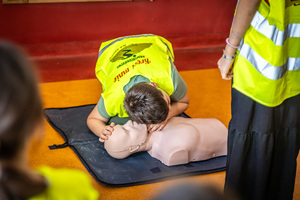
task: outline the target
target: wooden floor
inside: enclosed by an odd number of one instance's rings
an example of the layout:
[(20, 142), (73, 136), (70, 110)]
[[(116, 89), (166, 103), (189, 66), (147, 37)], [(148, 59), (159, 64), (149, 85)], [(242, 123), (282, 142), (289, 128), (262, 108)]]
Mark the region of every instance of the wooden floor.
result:
[[(190, 105), (187, 111), (188, 115), (199, 118), (217, 118), (227, 126), (230, 119), (230, 91), (231, 83), (220, 78), (218, 69), (215, 68), (211, 69), (179, 71), (181, 75), (188, 85), (188, 93), (190, 97)], [(93, 78), (91, 79), (73, 80), (53, 82), (47, 82), (40, 84), (42, 97), (46, 108), (55, 107), (68, 107), (96, 103), (100, 97), (101, 87), (97, 79)], [(80, 169), (87, 173), (87, 171), (74, 152), (69, 148), (53, 150), (49, 150), (48, 146), (54, 144), (60, 144), (64, 142), (62, 137), (45, 121), (45, 133), (44, 137), (35, 138), (32, 143), (30, 150), (30, 166), (35, 167), (42, 165), (46, 165), (57, 168), (63, 167)], [(100, 192), (100, 199), (108, 200), (131, 199), (137, 200), (142, 199), (148, 199), (159, 192), (166, 187), (176, 182), (187, 180), (198, 182), (211, 183), (222, 190), (225, 177), (225, 172), (220, 172), (205, 175), (201, 175), (178, 179), (143, 185), (126, 187), (108, 187), (95, 181), (91, 175), (94, 187)], [(298, 168), (296, 182), (294, 200), (300, 200), (300, 166), (298, 164)], [(298, 156), (298, 163), (300, 162)]]

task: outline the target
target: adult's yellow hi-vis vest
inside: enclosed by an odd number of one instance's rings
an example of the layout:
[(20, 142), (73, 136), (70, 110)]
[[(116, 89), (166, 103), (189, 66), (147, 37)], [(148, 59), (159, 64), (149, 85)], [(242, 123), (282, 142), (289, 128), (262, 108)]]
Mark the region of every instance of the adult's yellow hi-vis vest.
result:
[(169, 95), (173, 94), (174, 88), (171, 73), (171, 62), (174, 62), (174, 56), (171, 43), (162, 37), (151, 34), (145, 34), (141, 35), (135, 35), (122, 37), (105, 42), (101, 44), (95, 71), (97, 77), (101, 83), (103, 91), (102, 96), (107, 113), (111, 116), (128, 117), (123, 105), (123, 101), (125, 96), (124, 87), (134, 77), (138, 75), (144, 76), (152, 82), (157, 83), (158, 87), (164, 90)]
[(282, 0), (269, 0), (270, 6), (263, 0), (262, 1), (240, 45), (240, 48), (234, 64), (234, 71), (233, 87), (254, 100), (268, 107), (274, 107), (280, 104), (286, 99), (300, 94), (300, 1)]

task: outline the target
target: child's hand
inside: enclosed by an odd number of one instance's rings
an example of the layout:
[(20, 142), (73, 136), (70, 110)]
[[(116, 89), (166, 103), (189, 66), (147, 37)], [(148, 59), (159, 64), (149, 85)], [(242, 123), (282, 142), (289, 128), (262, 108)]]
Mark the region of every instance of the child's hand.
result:
[(112, 133), (114, 129), (113, 128), (115, 125), (116, 124), (112, 122), (111, 124), (104, 127), (100, 136), (99, 141), (101, 142), (105, 142), (106, 139), (107, 141), (109, 137)]
[(151, 133), (155, 131), (161, 131), (165, 126), (167, 122), (167, 120), (164, 121), (158, 124), (149, 124), (147, 125), (147, 129), (148, 133)]

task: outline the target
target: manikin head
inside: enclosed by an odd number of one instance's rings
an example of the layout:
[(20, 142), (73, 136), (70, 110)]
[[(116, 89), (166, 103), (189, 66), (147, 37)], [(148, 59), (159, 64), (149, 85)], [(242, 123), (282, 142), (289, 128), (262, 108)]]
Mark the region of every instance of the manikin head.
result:
[(127, 123), (122, 126), (118, 125), (117, 124), (114, 128), (113, 134), (108, 138), (110, 139), (106, 140), (104, 146), (106, 150), (112, 157), (116, 158), (121, 159), (125, 158), (134, 153), (141, 151), (140, 147), (145, 143), (148, 137), (148, 134), (146, 125), (142, 124), (137, 124), (136, 122), (129, 120)]

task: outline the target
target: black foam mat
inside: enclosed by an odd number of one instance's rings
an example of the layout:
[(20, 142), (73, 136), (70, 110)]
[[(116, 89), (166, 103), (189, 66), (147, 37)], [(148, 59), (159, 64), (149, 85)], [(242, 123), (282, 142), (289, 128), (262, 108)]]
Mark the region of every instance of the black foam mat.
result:
[[(194, 162), (183, 165), (173, 166), (166, 166), (156, 159), (151, 157), (147, 152), (140, 152), (125, 159), (115, 159), (108, 155), (104, 147), (103, 143), (99, 142), (98, 137), (89, 130), (86, 124), (86, 120), (95, 105), (87, 105), (83, 106), (66, 108), (49, 108), (44, 110), (45, 117), (52, 127), (60, 133), (66, 142), (65, 144), (50, 146), (50, 149), (57, 149), (67, 147), (72, 148), (86, 168), (97, 181), (103, 184), (111, 186), (124, 186), (144, 184), (160, 181), (171, 178), (192, 175), (206, 174), (225, 170), (226, 162), (226, 156), (218, 157), (203, 161)], [(189, 117), (185, 115), (184, 117)]]

